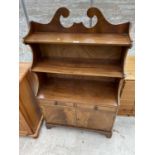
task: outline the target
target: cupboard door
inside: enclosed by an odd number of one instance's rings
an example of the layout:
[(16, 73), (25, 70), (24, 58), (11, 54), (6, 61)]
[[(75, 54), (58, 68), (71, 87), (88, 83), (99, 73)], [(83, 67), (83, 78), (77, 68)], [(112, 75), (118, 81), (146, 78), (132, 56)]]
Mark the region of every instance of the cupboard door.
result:
[(77, 107), (76, 111), (77, 117), (77, 126), (80, 127), (88, 128), (93, 129), (97, 129), (107, 131), (111, 131), (113, 126), (114, 121), (116, 114), (116, 109), (111, 108), (95, 107), (94, 109), (90, 108), (81, 107)]
[(46, 121), (46, 123), (53, 124), (68, 125), (74, 126), (76, 124), (75, 109), (75, 108), (67, 106), (57, 105), (53, 105), (52, 103), (50, 106), (48, 102), (48, 104), (44, 103), (41, 107), (44, 117)]

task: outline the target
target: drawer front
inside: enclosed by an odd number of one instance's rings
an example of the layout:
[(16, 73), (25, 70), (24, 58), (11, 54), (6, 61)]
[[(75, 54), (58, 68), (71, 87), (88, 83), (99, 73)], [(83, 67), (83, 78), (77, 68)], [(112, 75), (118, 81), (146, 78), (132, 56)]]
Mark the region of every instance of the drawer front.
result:
[(47, 100), (37, 99), (38, 102), (40, 106), (46, 105), (47, 106), (62, 106), (65, 107), (63, 106), (67, 107), (65, 106), (70, 107), (74, 107), (74, 103), (68, 102), (59, 101), (53, 100)]
[(104, 108), (99, 109), (97, 106), (95, 109), (91, 109), (78, 107), (77, 108), (76, 112), (77, 116), (77, 126), (87, 128), (94, 129), (98, 129), (106, 131), (111, 131), (113, 126), (114, 121), (116, 116), (116, 109), (107, 110), (110, 108), (107, 109), (106, 107), (104, 111)]
[[(76, 108), (68, 106), (63, 106), (61, 101), (61, 103), (53, 101), (51, 102), (43, 101), (45, 102), (40, 103), (40, 106), (43, 113), (45, 119), (47, 123), (52, 124), (69, 125), (74, 126), (76, 124), (75, 109)], [(66, 104), (65, 102), (64, 104)]]

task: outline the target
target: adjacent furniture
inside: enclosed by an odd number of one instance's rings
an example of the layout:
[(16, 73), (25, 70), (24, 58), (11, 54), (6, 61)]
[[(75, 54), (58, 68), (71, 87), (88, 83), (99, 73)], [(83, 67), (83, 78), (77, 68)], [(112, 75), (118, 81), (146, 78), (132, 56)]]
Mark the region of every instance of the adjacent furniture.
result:
[(20, 63), (19, 70), (20, 68), (19, 79), (19, 117), (19, 134), (22, 136), (30, 136), (35, 138), (38, 136), (40, 127), (43, 119), (43, 117), (37, 104), (35, 99), (33, 91), (31, 87), (31, 75), (29, 71), (30, 65), (29, 63)]
[(47, 24), (42, 24), (34, 22), (30, 22), (30, 30), (28, 34), (24, 39), (24, 43), (31, 46), (33, 57), (33, 61), (31, 69), (33, 73), (33, 89), (35, 93), (37, 102), (38, 102), (44, 116), (47, 128), (57, 125), (63, 125), (72, 127), (76, 127), (88, 129), (103, 133), (110, 138), (112, 134), (112, 130), (119, 107), (120, 103), (120, 96), (122, 91), (124, 80), (124, 67), (126, 55), (128, 50), (131, 46), (131, 40), (129, 34), (130, 23), (126, 23), (117, 25), (113, 25), (106, 21), (106, 20), (100, 11), (96, 8), (90, 8), (87, 12), (88, 17), (96, 16), (98, 20), (95, 26), (88, 28), (83, 25), (83, 23), (75, 23), (70, 27), (64, 27), (60, 21), (60, 16), (68, 17), (69, 13), (68, 9), (64, 8), (59, 8), (55, 14), (51, 22)]
[(122, 93), (121, 97), (121, 101), (119, 102), (121, 102), (118, 114), (121, 115), (134, 116), (135, 114), (135, 57), (133, 56), (128, 56), (127, 59), (125, 67), (125, 74), (126, 74), (124, 87)]

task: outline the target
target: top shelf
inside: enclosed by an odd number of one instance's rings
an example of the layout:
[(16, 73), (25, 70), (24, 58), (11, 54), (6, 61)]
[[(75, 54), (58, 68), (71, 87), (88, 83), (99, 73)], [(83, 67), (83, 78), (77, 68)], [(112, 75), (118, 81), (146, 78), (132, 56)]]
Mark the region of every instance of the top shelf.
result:
[(96, 45), (107, 45), (124, 46), (129, 46), (131, 45), (131, 41), (129, 36), (126, 34), (113, 34), (91, 33), (65, 33), (47, 32), (37, 32), (29, 35), (24, 38), (24, 42), (28, 44), (31, 43), (39, 43), (56, 44), (79, 44)]

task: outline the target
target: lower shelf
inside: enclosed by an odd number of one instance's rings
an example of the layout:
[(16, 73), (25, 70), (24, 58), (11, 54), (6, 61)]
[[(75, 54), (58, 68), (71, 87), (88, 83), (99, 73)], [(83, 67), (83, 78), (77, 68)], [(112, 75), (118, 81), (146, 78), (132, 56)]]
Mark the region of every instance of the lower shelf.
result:
[(46, 80), (40, 88), (37, 97), (38, 99), (55, 100), (66, 102), (78, 103), (90, 105), (95, 105), (112, 107), (117, 106), (117, 84), (113, 82), (103, 81), (82, 80), (80, 79), (72, 79), (54, 78), (50, 78)]

